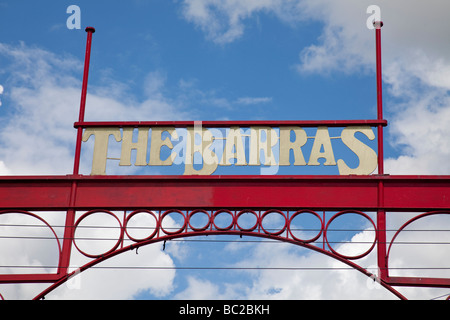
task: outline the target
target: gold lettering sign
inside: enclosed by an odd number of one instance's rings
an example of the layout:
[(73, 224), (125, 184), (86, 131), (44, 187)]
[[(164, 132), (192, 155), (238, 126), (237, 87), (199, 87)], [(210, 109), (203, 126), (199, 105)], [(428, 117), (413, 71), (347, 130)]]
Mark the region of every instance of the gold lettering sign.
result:
[[(93, 135), (94, 141), (92, 168), (91, 175), (105, 175), (108, 152), (110, 141), (120, 143), (120, 157), (119, 166), (132, 166), (132, 152), (136, 153), (133, 164), (137, 166), (169, 166), (177, 164), (184, 164), (184, 175), (211, 175), (220, 167), (241, 166), (259, 166), (273, 168), (289, 166), (336, 166), (340, 175), (369, 175), (377, 168), (377, 155), (375, 151), (361, 140), (375, 140), (375, 134), (370, 126), (349, 126), (342, 129), (339, 136), (330, 136), (329, 128), (324, 126), (317, 127), (314, 136), (308, 136), (306, 130), (298, 126), (283, 126), (279, 127), (259, 126), (246, 127), (232, 126), (223, 130), (205, 128), (199, 125), (183, 128), (153, 126), (147, 127), (90, 127), (84, 130), (83, 142), (88, 142)], [(349, 165), (348, 160), (336, 157), (332, 139), (340, 141), (346, 151), (358, 159), (358, 164)], [(273, 174), (278, 170), (268, 170)]]

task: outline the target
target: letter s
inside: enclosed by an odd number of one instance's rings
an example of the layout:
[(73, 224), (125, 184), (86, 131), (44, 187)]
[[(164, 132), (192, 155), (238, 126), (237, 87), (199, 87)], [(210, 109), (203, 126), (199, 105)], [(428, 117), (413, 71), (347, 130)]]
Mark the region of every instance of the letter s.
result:
[(341, 138), (343, 143), (358, 156), (359, 160), (359, 166), (353, 169), (347, 166), (345, 162), (341, 159), (338, 160), (337, 163), (340, 175), (348, 175), (352, 174), (359, 175), (367, 175), (372, 173), (376, 169), (377, 165), (377, 155), (374, 150), (359, 140), (354, 136), (356, 132), (360, 132), (367, 136), (370, 140), (374, 140), (375, 136), (372, 129), (367, 126), (361, 126), (359, 127), (348, 127), (343, 130), (341, 134)]

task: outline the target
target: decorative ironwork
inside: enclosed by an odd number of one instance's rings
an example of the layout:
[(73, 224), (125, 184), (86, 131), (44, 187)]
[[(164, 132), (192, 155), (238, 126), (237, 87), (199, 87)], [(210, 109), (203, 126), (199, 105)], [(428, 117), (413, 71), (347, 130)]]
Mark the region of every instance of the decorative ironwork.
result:
[[(263, 238), (285, 242), (304, 247), (336, 259), (354, 268), (369, 277), (378, 279), (383, 286), (401, 298), (404, 298), (392, 285), (406, 285), (415, 278), (380, 278), (352, 261), (360, 259), (371, 253), (379, 242), (378, 236), (380, 231), (368, 213), (357, 210), (344, 210), (334, 213), (307, 209), (292, 210), (274, 209), (238, 209), (224, 208), (206, 209), (193, 208), (189, 209), (143, 209), (116, 211), (101, 209), (90, 210), (85, 212), (77, 212), (78, 218), (72, 226), (74, 237), (68, 240), (79, 253), (92, 260), (70, 274), (62, 259), (61, 240), (57, 235), (53, 227), (37, 213), (21, 210), (0, 211), (0, 215), (11, 214), (26, 215), (37, 219), (50, 229), (58, 245), (60, 256), (56, 274), (0, 274), (0, 282), (49, 282), (54, 284), (35, 298), (41, 298), (73, 276), (103, 261), (123, 252), (136, 249), (141, 246), (174, 239), (210, 235), (231, 235)], [(369, 230), (374, 233), (374, 239), (372, 243), (367, 243), (368, 248), (363, 252), (354, 256), (350, 256), (340, 253), (334, 249), (328, 235), (335, 230), (332, 223), (339, 218), (347, 215), (357, 215), (368, 221), (369, 226), (359, 230), (361, 232)], [(114, 245), (102, 252), (92, 253), (78, 244), (79, 241), (101, 241), (106, 240), (101, 238), (85, 238), (76, 236), (78, 229), (84, 228), (83, 222), (94, 215), (112, 217), (116, 227), (107, 227), (118, 229), (117, 238), (107, 238)], [(420, 214), (409, 220), (397, 231), (388, 244), (387, 261), (392, 246), (400, 232), (411, 223), (422, 218), (434, 215), (448, 215), (449, 211), (433, 211)], [(150, 218), (148, 226), (141, 228), (149, 233), (138, 237), (133, 234), (133, 220), (140, 215), (144, 215)], [(446, 279), (430, 279), (424, 278), (423, 286), (450, 286)], [(296, 221), (303, 215), (309, 215), (315, 219), (314, 228), (309, 229), (300, 221)], [(314, 234), (305, 239), (300, 237), (296, 232), (308, 230)], [(275, 224), (266, 222), (277, 217)], [(252, 219), (244, 220), (244, 215), (249, 215)], [(100, 224), (97, 229), (101, 230), (106, 227)], [(90, 230), (97, 226), (89, 225)], [(170, 219), (170, 225), (164, 222)]]
[[(42, 176), (0, 177), (0, 216), (11, 213), (33, 217), (49, 228), (57, 243), (59, 254), (56, 273), (12, 274), (0, 274), (0, 283), (50, 283), (49, 287), (34, 298), (40, 299), (70, 278), (105, 260), (124, 252), (157, 242), (180, 238), (209, 235), (229, 235), (248, 236), (271, 239), (298, 245), (329, 256), (342, 262), (371, 278), (378, 280), (381, 285), (401, 298), (406, 298), (392, 287), (401, 286), (450, 287), (450, 278), (390, 277), (388, 262), (392, 247), (399, 234), (414, 221), (433, 215), (448, 215), (450, 207), (450, 176), (390, 176), (384, 174), (383, 159), (383, 127), (387, 124), (382, 115), (380, 23), (376, 30), (377, 68), (377, 120), (258, 122), (257, 125), (289, 126), (293, 125), (346, 127), (351, 126), (377, 127), (378, 157), (378, 174), (355, 176), (89, 176), (79, 175), (80, 156), (83, 133), (86, 128), (115, 126), (124, 127), (142, 127), (167, 125), (167, 123), (144, 122), (90, 123), (84, 121), (91, 39), (94, 28), (86, 27), (87, 35), (86, 54), (82, 88), (79, 119), (75, 124), (77, 135), (73, 175), (63, 176)], [(347, 214), (355, 214), (367, 221), (374, 238), (365, 251), (353, 256), (337, 252), (329, 238), (333, 222)], [(85, 221), (99, 214), (112, 218), (117, 226), (117, 236), (110, 247), (99, 253), (93, 253), (79, 245), (83, 238), (76, 235)], [(386, 224), (389, 216), (404, 211), (419, 213), (398, 229), (391, 240), (387, 242)], [(53, 226), (38, 214), (43, 211), (65, 211), (64, 235), (59, 238)], [(310, 214), (316, 221), (314, 232), (305, 236), (298, 233), (296, 220)], [(376, 250), (379, 275), (369, 272), (355, 262)], [(131, 225), (138, 215), (144, 215), (152, 221), (147, 234), (136, 236)], [(73, 272), (69, 272), (70, 261), (73, 248), (91, 260)], [(207, 123), (213, 127), (229, 127), (256, 123), (223, 121)], [(170, 122), (173, 127), (193, 125), (185, 122)], [(279, 218), (275, 228), (269, 222), (273, 218)], [(250, 222), (243, 220), (249, 214)], [(333, 214), (326, 219), (326, 212)]]

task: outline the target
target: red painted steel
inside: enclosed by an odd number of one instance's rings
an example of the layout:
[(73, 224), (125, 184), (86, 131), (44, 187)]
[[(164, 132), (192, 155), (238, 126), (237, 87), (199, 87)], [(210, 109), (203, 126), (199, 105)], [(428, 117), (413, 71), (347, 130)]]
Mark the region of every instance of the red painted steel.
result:
[[(89, 73), (90, 57), (91, 51), (92, 35), (96, 30), (92, 27), (87, 27), (86, 29), (87, 35), (87, 39), (86, 48), (84, 69), (82, 87), (80, 104), (79, 117), (79, 122), (83, 122), (85, 115), (85, 110), (87, 93), (88, 77)], [(76, 148), (75, 153), (74, 168), (73, 173), (78, 175), (79, 169), (80, 157), (81, 153), (82, 133), (82, 128), (78, 128), (77, 131)]]
[(101, 122), (97, 121), (83, 122), (75, 122), (74, 126), (75, 128), (104, 127), (155, 127), (159, 126), (166, 127), (186, 127), (198, 125), (202, 125), (203, 127), (226, 128), (233, 126), (247, 127), (254, 126), (269, 126), (278, 127), (289, 126), (312, 127), (324, 126), (331, 127), (362, 126), (387, 126), (387, 121), (383, 119), (378, 119), (374, 120), (322, 120), (318, 121), (308, 120), (269, 121), (265, 120), (257, 121), (109, 121)]
[[(36, 215), (30, 211), (66, 211), (65, 229), (62, 248), (57, 237), (60, 255), (56, 273), (42, 274), (0, 274), (0, 283), (51, 283), (50, 287), (35, 297), (40, 299), (74, 275), (120, 253), (153, 243), (183, 237), (225, 234), (268, 238), (299, 245), (332, 257), (352, 267), (378, 282), (401, 299), (406, 299), (392, 286), (407, 286), (450, 287), (450, 278), (394, 277), (389, 276), (388, 260), (390, 249), (398, 234), (411, 222), (429, 215), (449, 214), (450, 204), (450, 176), (390, 176), (384, 174), (383, 129), (387, 124), (382, 112), (381, 21), (376, 26), (377, 116), (377, 120), (269, 121), (140, 121), (84, 122), (92, 34), (96, 31), (91, 27), (86, 28), (87, 40), (79, 119), (74, 125), (77, 130), (77, 136), (73, 174), (64, 176), (0, 176), (0, 214), (13, 212), (29, 215)], [(85, 176), (79, 174), (79, 167), (83, 129), (91, 127), (126, 127), (159, 126), (187, 127), (196, 125), (221, 128), (233, 126), (263, 126), (340, 127), (362, 125), (377, 127), (378, 137), (378, 174), (369, 176), (143, 176)], [(327, 229), (335, 218), (349, 213), (360, 215), (371, 222), (375, 231), (374, 242), (368, 250), (356, 256), (345, 256), (334, 250), (327, 239)], [(84, 218), (99, 212), (114, 216), (120, 227), (120, 236), (113, 247), (102, 254), (92, 254), (85, 252), (77, 246), (75, 235), (76, 228)], [(134, 215), (143, 212), (151, 215), (157, 223), (152, 233), (143, 239), (134, 239), (127, 230), (127, 224)], [(302, 214), (310, 214), (321, 222), (317, 235), (309, 239), (299, 239), (290, 228), (294, 218)], [(389, 215), (412, 210), (420, 213), (399, 229), (391, 241), (387, 252), (386, 221)], [(379, 276), (372, 274), (352, 261), (368, 255), (376, 247), (377, 252)], [(77, 270), (68, 273), (72, 247), (92, 260)], [(184, 222), (179, 230), (164, 230), (163, 225), (164, 217), (175, 212), (184, 218)], [(263, 220), (270, 214), (280, 215), (284, 220), (281, 229), (274, 231), (264, 229)], [(243, 228), (239, 223), (239, 219), (245, 211), (253, 214), (256, 220), (255, 225)], [(196, 214), (206, 214), (208, 218), (205, 226), (193, 226), (191, 219)], [(219, 214), (229, 214), (232, 222), (227, 226), (218, 226), (214, 221)], [(339, 212), (326, 222), (325, 211)], [(376, 213), (376, 224), (364, 211)], [(123, 217), (119, 217), (111, 211), (124, 210)], [(81, 217), (75, 221), (77, 211), (85, 211)], [(322, 236), (321, 246), (313, 243)], [(124, 247), (124, 239), (134, 243)]]
[[(246, 229), (239, 226), (238, 219), (240, 214), (247, 210), (234, 213), (227, 210), (221, 209), (211, 214), (208, 224), (205, 229), (201, 231), (189, 230), (187, 226), (190, 225), (189, 219), (193, 215), (180, 213), (183, 215), (184, 219), (183, 227), (178, 230), (170, 232), (161, 228), (161, 223), (165, 215), (178, 210), (168, 210), (161, 214), (157, 224), (158, 232), (146, 239), (139, 241), (131, 245), (108, 251), (82, 266), (78, 269), (61, 278), (48, 288), (35, 297), (35, 299), (40, 299), (69, 279), (73, 274), (80, 273), (108, 259), (124, 252), (136, 249), (142, 246), (155, 243), (179, 238), (203, 235), (218, 235), (223, 234), (232, 235), (262, 237), (289, 243), (301, 246), (326, 255), (338, 260), (367, 276), (373, 279), (378, 280), (379, 284), (401, 299), (407, 299), (405, 297), (386, 282), (380, 279), (376, 276), (344, 256), (320, 248), (311, 244), (307, 241), (296, 240), (288, 231), (285, 236), (269, 234), (266, 232), (255, 231), (262, 228), (262, 217), (259, 213), (256, 224), (251, 228)], [(222, 229), (215, 228), (214, 219), (217, 213), (227, 211), (233, 215), (233, 220), (229, 227)], [(286, 223), (282, 231), (290, 230), (289, 224), (292, 220), (285, 216)], [(118, 241), (123, 241), (123, 231)], [(268, 210), (272, 212), (278, 210)], [(195, 210), (191, 212), (196, 212), (199, 210)], [(89, 256), (89, 254), (84, 255)]]
[(398, 286), (421, 287), (428, 287), (449, 288), (450, 286), (450, 279), (446, 278), (437, 278), (415, 277), (387, 277), (385, 282), (392, 286)]
[[(70, 263), (70, 258), (74, 234), (75, 211), (72, 208), (76, 200), (77, 188), (76, 181), (72, 181), (71, 187), (70, 200), (66, 216), (64, 235), (63, 250), (60, 257), (60, 262), (58, 272), (58, 274), (63, 275), (66, 271)], [(92, 39), (92, 35), (96, 30), (92, 27), (88, 27), (84, 30), (87, 32), (87, 36), (84, 69), (81, 96), (80, 102), (79, 119), (80, 122), (84, 122), (85, 112), (88, 80), (90, 61)], [(77, 128), (77, 134), (73, 174), (78, 176), (81, 154), (81, 149), (83, 128)]]
[[(379, 120), (383, 119), (382, 83), (382, 63), (381, 40), (381, 27), (383, 26), (383, 22), (379, 21), (374, 21), (376, 46), (376, 77), (377, 99), (377, 119)], [(384, 280), (387, 278), (388, 274), (386, 254), (386, 232), (378, 232), (379, 241), (377, 249), (378, 255), (378, 267), (380, 271), (380, 278)], [(383, 127), (379, 125), (377, 126), (378, 158), (378, 175), (384, 175), (384, 148)], [(386, 211), (380, 208), (377, 213), (377, 224), (379, 229), (386, 230)], [(385, 204), (384, 189), (384, 183), (380, 180), (378, 184), (378, 207), (383, 208)]]
[[(379, 121), (383, 119), (383, 111), (382, 88), (382, 64), (381, 41), (381, 27), (383, 26), (383, 22), (379, 22), (375, 21), (374, 23), (376, 32), (376, 71), (377, 93), (377, 118)], [(383, 136), (383, 129), (382, 125), (378, 125), (378, 138), (377, 136), (378, 144), (378, 174), (384, 174), (384, 156), (383, 145), (384, 141)]]
[[(324, 210), (351, 209), (374, 211), (381, 209), (392, 212), (445, 210), (450, 208), (450, 176), (374, 176), (194, 176), (56, 176), (0, 177), (0, 202), (3, 209), (60, 210), (71, 208), (78, 210), (88, 210), (92, 208), (118, 209), (141, 208), (185, 208), (200, 207), (215, 208), (220, 207), (267, 208), (271, 207), (284, 208), (295, 208), (299, 207)], [(381, 180), (384, 186), (384, 207), (378, 207), (378, 185)], [(73, 182), (77, 183), (76, 195), (71, 198), (72, 186)]]

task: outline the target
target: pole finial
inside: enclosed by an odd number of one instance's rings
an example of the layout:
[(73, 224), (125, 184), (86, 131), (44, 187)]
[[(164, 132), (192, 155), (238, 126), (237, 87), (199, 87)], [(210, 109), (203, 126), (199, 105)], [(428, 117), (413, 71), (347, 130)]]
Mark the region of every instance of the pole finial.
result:
[(88, 26), (90, 27), (86, 27), (85, 31), (88, 32), (96, 33), (95, 32), (95, 28), (93, 27)]
[(381, 21), (373, 21), (373, 24), (376, 29), (381, 29), (382, 25), (383, 27), (383, 22)]

